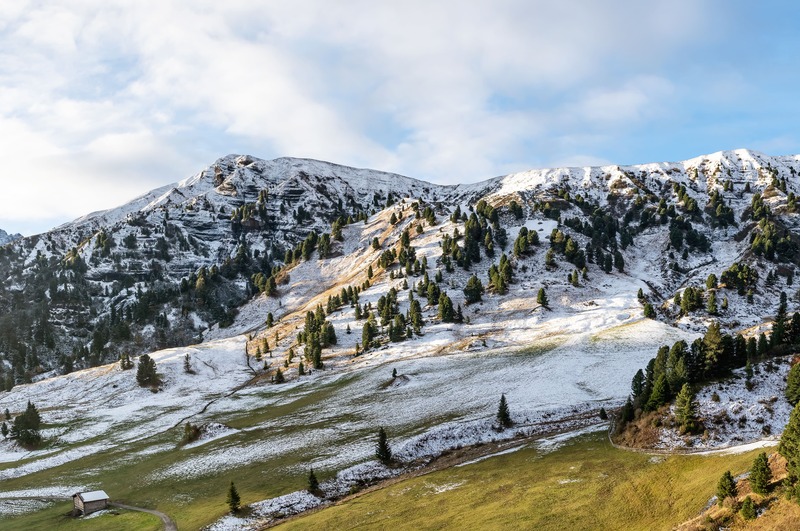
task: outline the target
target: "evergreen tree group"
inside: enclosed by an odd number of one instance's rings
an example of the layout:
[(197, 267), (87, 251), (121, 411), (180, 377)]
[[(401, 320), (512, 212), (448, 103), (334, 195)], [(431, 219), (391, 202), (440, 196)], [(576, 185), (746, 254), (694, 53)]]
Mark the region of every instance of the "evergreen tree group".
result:
[[(723, 332), (718, 321), (712, 321), (703, 337), (695, 340), (690, 346), (682, 339), (670, 347), (666, 345), (659, 348), (656, 356), (649, 361), (645, 371), (638, 370), (631, 382), (631, 408), (618, 420), (617, 429), (623, 430), (625, 424), (634, 418), (638, 411), (646, 412), (655, 411), (677, 397), (676, 417), (683, 433), (696, 433), (702, 430), (702, 425), (695, 416), (691, 387), (729, 374), (731, 370), (744, 367), (748, 383), (753, 378), (752, 363), (765, 356), (783, 354), (789, 346), (800, 345), (800, 314), (796, 313), (789, 320), (787, 313), (787, 296), (782, 292), (771, 335), (764, 334), (746, 339), (740, 334), (733, 336)], [(800, 365), (792, 368), (787, 379), (786, 398), (794, 405), (800, 400)], [(675, 296), (682, 306), (694, 296), (687, 287), (682, 298)], [(716, 284), (716, 278), (710, 278), (706, 284)]]
[[(40, 426), (41, 426), (41, 417), (35, 405), (29, 400), (25, 411), (15, 417), (10, 430), (10, 435), (12, 439), (16, 439), (21, 445), (28, 447), (33, 447), (37, 445), (41, 442)], [(7, 413), (6, 418), (10, 417)]]

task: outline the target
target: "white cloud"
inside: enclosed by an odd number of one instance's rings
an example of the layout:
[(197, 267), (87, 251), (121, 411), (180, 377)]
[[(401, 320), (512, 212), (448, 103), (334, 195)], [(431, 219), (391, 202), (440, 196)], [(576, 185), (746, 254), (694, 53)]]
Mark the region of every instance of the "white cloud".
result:
[(389, 170), (443, 182), (469, 181), (560, 160), (603, 160), (590, 152), (608, 140), (604, 127), (622, 131), (668, 113), (676, 88), (658, 73), (660, 65), (704, 35), (697, 30), (709, 5), (686, 0), (658, 1), (567, 2), (498, 0), (492, 1), (395, 2), (280, 0), (257, 5), (245, 0), (182, 2), (115, 2), (63, 0), (15, 9), (0, 7), (0, 126), (5, 153), (13, 153), (12, 173), (26, 178), (5, 188), (11, 192), (42, 198), (23, 212), (13, 194), (0, 196), (0, 223), (13, 218), (30, 219), (50, 213), (72, 218), (92, 209), (111, 206), (152, 186), (183, 178), (223, 154), (218, 146), (256, 146), (255, 156), (305, 156)]
[(644, 76), (630, 80), (622, 86), (608, 89), (591, 90), (584, 95), (584, 99), (575, 106), (575, 121), (584, 121), (597, 127), (624, 126), (637, 126), (644, 120), (662, 117), (671, 106), (667, 101), (674, 92), (672, 85), (668, 80), (652, 76)]

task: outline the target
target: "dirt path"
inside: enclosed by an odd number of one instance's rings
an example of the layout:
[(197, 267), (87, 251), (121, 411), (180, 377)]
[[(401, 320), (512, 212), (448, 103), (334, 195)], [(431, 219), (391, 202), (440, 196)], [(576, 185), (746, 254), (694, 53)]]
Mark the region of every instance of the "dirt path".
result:
[(113, 502), (108, 504), (111, 506), (129, 510), (148, 513), (159, 517), (164, 525), (165, 531), (177, 531), (177, 527), (174, 521), (167, 515), (159, 511), (137, 507), (119, 503)]

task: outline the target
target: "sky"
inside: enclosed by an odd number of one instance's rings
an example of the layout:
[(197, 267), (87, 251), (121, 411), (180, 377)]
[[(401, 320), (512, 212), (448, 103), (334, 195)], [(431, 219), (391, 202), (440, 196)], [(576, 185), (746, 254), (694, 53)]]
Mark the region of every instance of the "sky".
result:
[(114, 207), (149, 190), (193, 175), (229, 152), (267, 159), (291, 155), (389, 171), (439, 183), (465, 183), (532, 168), (674, 161), (726, 149), (749, 148), (773, 155), (800, 153), (798, 98), (800, 34), (795, 28), (800, 9), (796, 2), (720, 0), (560, 0), (425, 1), (307, 0), (240, 1), (100, 0), (34, 1), (0, 2), (0, 227), (9, 232), (38, 233), (92, 211)]

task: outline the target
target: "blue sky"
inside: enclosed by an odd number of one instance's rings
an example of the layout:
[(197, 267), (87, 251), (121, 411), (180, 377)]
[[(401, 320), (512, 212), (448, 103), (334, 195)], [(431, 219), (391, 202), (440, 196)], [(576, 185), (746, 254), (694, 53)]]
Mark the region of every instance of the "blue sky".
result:
[(385, 170), (442, 183), (469, 182), (529, 168), (569, 165), (626, 164), (685, 159), (719, 150), (746, 147), (774, 155), (800, 153), (798, 90), (800, 80), (796, 24), (800, 9), (792, 2), (688, 1), (426, 1), (383, 2), (310, 0), (154, 2), (126, 1), (30, 1), (0, 2), (0, 152), (4, 165), (0, 178), (0, 229), (32, 235), (94, 210), (113, 207), (141, 193), (191, 175), (227, 153), (247, 153), (260, 157), (299, 156)]

